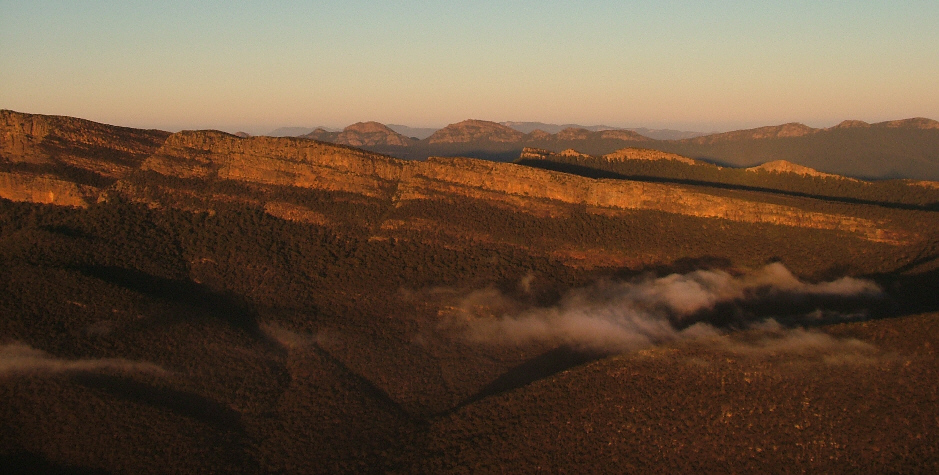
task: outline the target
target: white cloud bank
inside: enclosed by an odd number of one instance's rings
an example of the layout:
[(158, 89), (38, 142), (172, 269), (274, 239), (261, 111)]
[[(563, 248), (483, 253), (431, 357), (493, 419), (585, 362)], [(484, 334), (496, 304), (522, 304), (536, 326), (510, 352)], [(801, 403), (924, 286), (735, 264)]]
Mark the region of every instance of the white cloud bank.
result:
[(53, 357), (47, 353), (20, 342), (14, 342), (0, 346), (0, 376), (12, 374), (53, 374), (75, 372), (106, 371), (145, 372), (159, 374), (167, 372), (155, 364), (114, 358), (92, 359), (81, 359), (71, 360)]
[[(471, 341), (496, 344), (546, 343), (604, 352), (620, 352), (682, 339), (721, 335), (732, 329), (746, 329), (772, 322), (777, 315), (753, 315), (745, 308), (754, 304), (797, 302), (801, 305), (817, 301), (821, 305), (830, 300), (870, 300), (882, 297), (882, 289), (871, 281), (847, 277), (828, 282), (810, 283), (799, 280), (781, 264), (776, 263), (736, 276), (721, 270), (703, 270), (632, 282), (599, 282), (589, 287), (571, 291), (555, 306), (544, 308), (526, 308), (492, 288), (473, 292), (462, 300), (444, 326), (458, 329)], [(819, 308), (797, 318), (795, 324), (817, 321), (820, 315), (830, 317), (839, 313)], [(843, 318), (857, 317), (850, 313)]]

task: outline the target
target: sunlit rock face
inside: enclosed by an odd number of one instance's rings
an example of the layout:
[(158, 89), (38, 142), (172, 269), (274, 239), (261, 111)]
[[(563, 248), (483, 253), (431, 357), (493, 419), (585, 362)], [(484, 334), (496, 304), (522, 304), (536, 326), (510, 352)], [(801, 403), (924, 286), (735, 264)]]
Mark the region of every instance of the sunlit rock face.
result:
[(60, 163), (90, 171), (103, 176), (117, 178), (137, 168), (141, 162), (158, 148), (171, 133), (155, 130), (145, 130), (112, 126), (75, 118), (21, 113), (7, 110), (0, 110), (0, 160), (8, 162), (22, 162), (39, 164)]
[[(809, 212), (790, 206), (714, 195), (675, 185), (617, 180), (598, 180), (517, 165), (462, 158), (432, 158), (423, 162), (410, 162), (340, 146), (296, 139), (260, 137), (246, 139), (215, 132), (185, 132), (171, 136), (161, 149), (143, 164), (143, 168), (183, 178), (213, 177), (288, 186), (350, 192), (398, 201), (421, 199), (446, 199), (452, 195), (503, 203), (509, 200), (521, 212), (544, 209), (543, 200), (550, 200), (558, 205), (586, 205), (614, 212), (618, 210), (654, 210), (691, 216), (822, 229), (841, 230), (859, 234), (869, 240), (893, 242), (902, 240), (904, 236), (870, 220), (827, 213)], [(626, 155), (642, 155), (643, 152), (622, 152)], [(528, 150), (527, 154), (536, 155), (538, 150)], [(648, 152), (657, 156), (662, 152)]]

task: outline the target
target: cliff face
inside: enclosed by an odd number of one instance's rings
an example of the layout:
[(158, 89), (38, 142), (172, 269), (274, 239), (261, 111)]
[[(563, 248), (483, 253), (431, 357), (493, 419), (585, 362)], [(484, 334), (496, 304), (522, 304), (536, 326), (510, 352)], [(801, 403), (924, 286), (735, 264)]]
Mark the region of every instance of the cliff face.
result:
[[(912, 237), (881, 222), (835, 213), (808, 211), (784, 201), (769, 202), (756, 193), (715, 194), (704, 188), (684, 185), (616, 180), (600, 180), (511, 164), (459, 158), (433, 158), (423, 162), (405, 161), (345, 146), (297, 138), (243, 137), (212, 131), (188, 131), (169, 135), (161, 132), (129, 130), (80, 121), (4, 113), (4, 159), (37, 162), (62, 160), (62, 156), (82, 157), (90, 163), (88, 169), (110, 171), (114, 176), (125, 177), (136, 168), (186, 180), (223, 180), (345, 193), (379, 200), (394, 208), (419, 200), (447, 200), (469, 198), (540, 216), (558, 216), (583, 208), (609, 216), (632, 210), (651, 210), (682, 215), (745, 222), (844, 231), (869, 240), (898, 243)], [(78, 206), (94, 201), (105, 186), (93, 186), (65, 177), (35, 172), (5, 171), (0, 178), (0, 196), (8, 199)], [(311, 222), (324, 222), (328, 219), (316, 211), (283, 203), (266, 203), (267, 211), (278, 216)], [(618, 152), (617, 159), (676, 159), (668, 153), (630, 149)], [(359, 124), (351, 131), (384, 133), (380, 127), (370, 124)], [(92, 146), (111, 151), (103, 158), (82, 152)], [(46, 145), (53, 140), (66, 152), (53, 156)], [(115, 190), (134, 190), (133, 184), (124, 180), (110, 187)], [(536, 157), (550, 152), (527, 148), (526, 153)], [(152, 154), (135, 168), (134, 161), (150, 150)]]
[(853, 179), (837, 175), (820, 172), (814, 169), (796, 164), (783, 160), (778, 160), (765, 163), (756, 167), (752, 167), (745, 169), (748, 171), (763, 171), (779, 173), (791, 173), (806, 176), (843, 179), (845, 180), (858, 181)]
[(339, 146), (297, 139), (261, 137), (243, 139), (226, 134), (210, 132), (185, 132), (174, 135), (143, 165), (144, 169), (182, 178), (218, 178), (276, 185), (356, 193), (375, 198), (388, 199), (394, 207), (411, 200), (446, 200), (450, 197), (466, 197), (503, 205), (509, 203), (517, 211), (543, 215), (564, 214), (569, 206), (586, 206), (607, 214), (628, 210), (652, 210), (698, 217), (844, 231), (875, 241), (900, 242), (905, 236), (870, 220), (835, 214), (805, 211), (796, 207), (750, 199), (719, 196), (686, 186), (618, 180), (599, 180), (517, 165), (459, 158), (433, 158), (423, 162), (410, 162)]
[(154, 152), (170, 134), (162, 131), (142, 130), (112, 126), (75, 118), (29, 114), (0, 109), (0, 197), (12, 200), (71, 206), (85, 206), (96, 199), (100, 189), (138, 169), (143, 160)]
[(697, 161), (680, 155), (648, 149), (630, 148), (624, 148), (610, 154), (604, 155), (603, 158), (610, 161), (639, 160), (671, 160), (692, 165), (698, 164)]
[(0, 172), (0, 198), (16, 201), (77, 207), (85, 207), (96, 199), (100, 190), (96, 188), (82, 185), (48, 176), (42, 176), (29, 174)]
[(399, 179), (405, 162), (395, 159), (343, 146), (295, 138), (256, 137), (242, 138), (219, 132), (199, 131), (177, 133), (168, 138), (162, 147), (142, 164), (142, 169), (182, 178), (214, 178), (238, 180), (268, 184), (360, 193), (369, 196), (379, 196), (388, 184)]
[(60, 163), (92, 171), (103, 176), (117, 178), (136, 168), (147, 157), (155, 151), (171, 133), (161, 131), (136, 129), (112, 126), (74, 118), (20, 113), (3, 109), (0, 113), (0, 160), (10, 162), (22, 162), (39, 164)]

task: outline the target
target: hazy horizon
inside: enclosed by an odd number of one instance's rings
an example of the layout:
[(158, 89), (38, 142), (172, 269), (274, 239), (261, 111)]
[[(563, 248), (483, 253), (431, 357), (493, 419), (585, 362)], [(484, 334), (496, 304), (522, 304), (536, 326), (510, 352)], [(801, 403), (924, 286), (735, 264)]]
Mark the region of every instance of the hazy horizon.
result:
[(0, 3), (0, 107), (24, 112), (74, 116), (117, 125), (168, 130), (213, 129), (264, 134), (281, 127), (343, 127), (362, 120), (436, 129), (466, 119), (593, 125), (690, 131), (708, 133), (795, 122), (826, 128), (847, 119), (876, 122), (917, 117), (939, 119), (939, 61), (934, 52), (939, 49), (939, 3), (922, 1), (885, 5), (868, 2), (846, 4), (722, 2), (591, 2), (571, 6), (560, 2), (477, 2), (471, 5), (431, 2), (381, 3), (359, 1), (238, 5), (99, 1), (89, 4), (50, 1)]

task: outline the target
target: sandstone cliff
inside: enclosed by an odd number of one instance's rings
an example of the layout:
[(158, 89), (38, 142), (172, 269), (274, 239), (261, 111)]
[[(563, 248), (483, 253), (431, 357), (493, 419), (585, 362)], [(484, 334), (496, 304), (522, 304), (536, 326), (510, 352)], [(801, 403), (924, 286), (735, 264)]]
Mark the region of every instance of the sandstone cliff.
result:
[(808, 211), (792, 206), (759, 201), (759, 196), (718, 196), (695, 187), (617, 180), (599, 180), (517, 165), (459, 158), (433, 158), (423, 162), (408, 162), (340, 146), (298, 139), (259, 137), (244, 139), (216, 132), (187, 132), (174, 135), (143, 165), (144, 169), (184, 178), (214, 178), (335, 191), (342, 191), (391, 200), (394, 207), (410, 200), (446, 200), (452, 196), (467, 197), (510, 206), (516, 211), (561, 216), (569, 206), (589, 206), (607, 214), (625, 210), (652, 210), (698, 217), (844, 231), (875, 241), (898, 242), (905, 238), (903, 233), (890, 229), (884, 224), (852, 216)]
[(100, 191), (96, 188), (58, 179), (54, 177), (19, 173), (12, 173), (0, 172), (0, 198), (16, 201), (78, 207), (85, 207), (96, 200)]
[[(413, 200), (449, 200), (455, 198), (469, 198), (541, 216), (560, 216), (582, 207), (610, 216), (629, 210), (649, 210), (706, 218), (843, 231), (869, 240), (898, 243), (913, 237), (885, 223), (850, 215), (803, 209), (793, 201), (766, 200), (762, 194), (742, 192), (716, 194), (705, 188), (673, 184), (594, 179), (523, 166), (460, 158), (433, 158), (424, 162), (406, 161), (345, 146), (298, 138), (242, 137), (215, 131), (189, 131), (168, 135), (163, 132), (118, 128), (85, 121), (3, 112), (4, 160), (40, 163), (70, 159), (72, 165), (81, 164), (103, 176), (132, 178), (129, 172), (140, 169), (186, 180), (232, 180), (241, 182), (348, 193), (382, 201), (395, 208)], [(79, 206), (95, 200), (102, 186), (92, 186), (63, 176), (33, 172), (1, 170), (0, 195), (8, 199)], [(279, 202), (264, 205), (272, 215), (311, 222), (326, 222), (317, 211)], [(451, 140), (463, 140), (491, 132), (494, 124), (471, 121), (451, 130)], [(661, 152), (629, 149), (619, 152), (618, 159), (681, 159)], [(383, 131), (374, 124), (357, 124), (349, 132)], [(134, 192), (135, 186), (127, 180), (112, 187), (116, 191)], [(528, 155), (546, 154), (544, 150), (526, 149)], [(584, 132), (570, 129), (567, 134), (576, 135)]]
[(796, 164), (783, 160), (768, 162), (758, 166), (745, 169), (752, 172), (763, 171), (778, 173), (791, 173), (806, 176), (811, 176), (829, 178), (833, 178), (857, 181), (853, 179), (834, 174), (824, 173), (814, 169)]
[(85, 120), (67, 117), (27, 114), (6, 110), (0, 110), (0, 161), (45, 164), (59, 163), (93, 172), (105, 177), (118, 178), (137, 168), (144, 159), (153, 153), (170, 134), (162, 131), (134, 129), (107, 125)]
[(142, 169), (182, 178), (216, 178), (337, 191), (345, 191), (372, 196), (382, 195), (384, 187), (398, 180), (406, 162), (344, 146), (296, 138), (253, 137), (243, 138), (219, 132), (206, 131), (190, 132), (186, 131), (171, 135), (159, 150), (142, 164)]
[(603, 158), (609, 161), (638, 160), (648, 160), (652, 161), (659, 160), (671, 160), (692, 165), (699, 164), (697, 161), (680, 155), (664, 152), (649, 149), (629, 148), (625, 148), (603, 156)]

